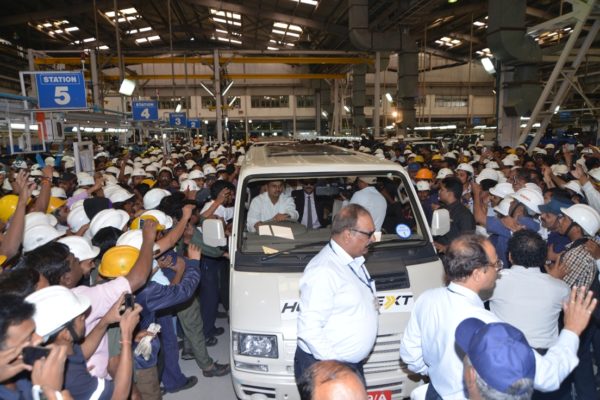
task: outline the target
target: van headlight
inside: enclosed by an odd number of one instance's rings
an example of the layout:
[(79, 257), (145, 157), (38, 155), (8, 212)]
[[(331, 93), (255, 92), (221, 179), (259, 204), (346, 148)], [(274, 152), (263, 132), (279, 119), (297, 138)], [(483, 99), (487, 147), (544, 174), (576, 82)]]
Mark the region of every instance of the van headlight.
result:
[(233, 338), (232, 345), (234, 354), (237, 354), (245, 356), (269, 358), (278, 358), (277, 336), (273, 335), (251, 334), (247, 333), (233, 332)]

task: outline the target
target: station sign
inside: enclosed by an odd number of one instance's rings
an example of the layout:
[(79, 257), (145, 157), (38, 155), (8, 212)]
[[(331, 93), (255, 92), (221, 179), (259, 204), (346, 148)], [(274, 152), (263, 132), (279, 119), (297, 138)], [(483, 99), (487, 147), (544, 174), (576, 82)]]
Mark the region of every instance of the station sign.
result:
[(201, 126), (201, 122), (199, 118), (189, 118), (187, 122), (187, 127), (193, 129), (199, 129)]
[(169, 123), (171, 127), (180, 128), (185, 128), (187, 125), (187, 117), (186, 113), (180, 113), (169, 113)]
[(38, 108), (41, 110), (64, 110), (87, 109), (86, 92), (84, 74), (81, 71), (77, 72), (45, 72), (35, 73), (38, 99)]
[(132, 113), (134, 121), (158, 121), (158, 102), (155, 100), (132, 100)]

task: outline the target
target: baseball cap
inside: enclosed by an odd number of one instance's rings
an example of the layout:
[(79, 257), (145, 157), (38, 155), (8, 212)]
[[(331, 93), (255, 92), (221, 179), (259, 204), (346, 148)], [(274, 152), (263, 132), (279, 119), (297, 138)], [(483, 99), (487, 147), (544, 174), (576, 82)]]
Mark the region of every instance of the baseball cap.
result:
[(566, 199), (558, 199), (554, 197), (548, 203), (538, 206), (540, 212), (544, 212), (553, 214), (558, 215), (562, 214), (561, 208), (569, 208), (574, 203)]
[(507, 393), (509, 388), (517, 381), (524, 378), (533, 380), (535, 375), (536, 363), (533, 351), (522, 332), (516, 328), (506, 323), (491, 323), (487, 324), (476, 318), (468, 318), (460, 323), (455, 332), (455, 339), (458, 346), (469, 358), (472, 365), (482, 379), (493, 388), (503, 393)]

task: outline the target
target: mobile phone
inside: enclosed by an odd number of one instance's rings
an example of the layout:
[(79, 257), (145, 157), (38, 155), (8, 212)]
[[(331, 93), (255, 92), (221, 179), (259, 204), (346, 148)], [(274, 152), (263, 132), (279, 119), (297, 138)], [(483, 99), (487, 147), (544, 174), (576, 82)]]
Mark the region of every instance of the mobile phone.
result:
[(128, 308), (132, 309), (134, 308), (135, 300), (135, 296), (132, 294), (126, 294), (124, 298), (124, 302), (123, 303), (119, 309), (119, 313), (122, 315)]
[(139, 229), (143, 229), (143, 228), (145, 224), (145, 219), (141, 219), (140, 217), (139, 224)]
[(30, 346), (28, 347), (23, 347), (22, 352), (23, 362), (28, 365), (33, 365), (36, 360), (43, 358), (48, 356), (51, 350), (48, 348), (36, 346)]

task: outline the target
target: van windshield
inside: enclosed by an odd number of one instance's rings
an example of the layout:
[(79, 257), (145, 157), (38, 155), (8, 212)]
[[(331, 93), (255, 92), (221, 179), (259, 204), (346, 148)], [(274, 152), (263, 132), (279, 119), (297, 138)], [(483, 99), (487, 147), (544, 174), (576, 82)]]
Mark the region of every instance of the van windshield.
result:
[(417, 207), (418, 199), (406, 189), (412, 184), (397, 171), (383, 171), (369, 175), (332, 175), (252, 178), (243, 183), (245, 196), (240, 200), (244, 210), (240, 210), (238, 245), (241, 253), (247, 255), (260, 255), (262, 260), (269, 259), (272, 254), (313, 254), (320, 250), (329, 239), (332, 219), (341, 208), (350, 202), (359, 203), (369, 210), (374, 218), (376, 227), (380, 226), (381, 234), (376, 233), (375, 237), (377, 249), (404, 246), (408, 243), (423, 242), (427, 237), (423, 217)]

